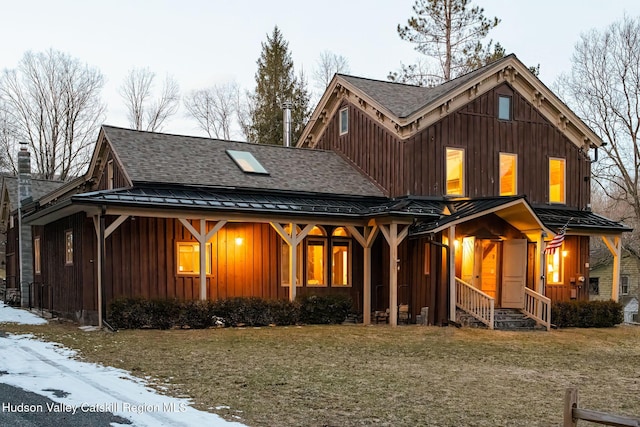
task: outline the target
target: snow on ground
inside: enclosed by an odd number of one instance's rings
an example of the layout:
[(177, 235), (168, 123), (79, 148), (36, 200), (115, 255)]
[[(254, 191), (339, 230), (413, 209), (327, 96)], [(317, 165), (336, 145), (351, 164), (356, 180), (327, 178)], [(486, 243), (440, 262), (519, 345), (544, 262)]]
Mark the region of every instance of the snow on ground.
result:
[(0, 323), (16, 323), (21, 324), (36, 325), (45, 324), (48, 322), (46, 320), (28, 311), (20, 309), (16, 309), (6, 305), (0, 301)]
[[(56, 344), (40, 341), (29, 335), (12, 335), (0, 334), (0, 382), (27, 390), (48, 397), (70, 411), (109, 412), (131, 420), (135, 426), (242, 426), (243, 424), (226, 421), (217, 415), (192, 408), (189, 400), (160, 395), (154, 390), (146, 386), (144, 380), (131, 376), (127, 371), (74, 360), (75, 352)], [(46, 321), (27, 311), (6, 306), (0, 302), (0, 323), (5, 322), (35, 324), (46, 323)]]

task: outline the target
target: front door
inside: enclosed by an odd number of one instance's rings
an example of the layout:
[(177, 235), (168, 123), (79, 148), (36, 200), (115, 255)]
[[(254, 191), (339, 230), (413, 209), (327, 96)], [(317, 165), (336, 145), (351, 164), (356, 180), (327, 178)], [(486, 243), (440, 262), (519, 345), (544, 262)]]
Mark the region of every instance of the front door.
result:
[(503, 241), (502, 295), (501, 306), (505, 308), (515, 308), (520, 309), (524, 308), (524, 290), (526, 282), (527, 262), (527, 239), (513, 239)]
[(499, 254), (499, 242), (490, 240), (482, 240), (479, 247), (481, 260), (480, 265), (480, 290), (495, 299), (497, 296), (497, 285), (498, 279), (497, 274)]

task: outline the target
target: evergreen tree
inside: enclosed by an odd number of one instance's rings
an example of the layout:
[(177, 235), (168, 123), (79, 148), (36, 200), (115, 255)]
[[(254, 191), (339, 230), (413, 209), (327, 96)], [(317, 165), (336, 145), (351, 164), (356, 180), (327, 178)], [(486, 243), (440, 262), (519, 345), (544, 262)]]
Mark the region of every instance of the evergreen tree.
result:
[(288, 42), (284, 39), (280, 30), (276, 25), (271, 36), (267, 35), (267, 41), (262, 43), (262, 50), (261, 55), (257, 62), (258, 68), (255, 76), (256, 80), (256, 88), (251, 97), (250, 116), (250, 122), (245, 131), (248, 140), (252, 142), (271, 144), (283, 144), (283, 114), (282, 107), (284, 102), (292, 101), (291, 122), (291, 145), (296, 143), (310, 115), (309, 96), (306, 85), (306, 80), (302, 72), (297, 79), (294, 70), (294, 66), (288, 47)]

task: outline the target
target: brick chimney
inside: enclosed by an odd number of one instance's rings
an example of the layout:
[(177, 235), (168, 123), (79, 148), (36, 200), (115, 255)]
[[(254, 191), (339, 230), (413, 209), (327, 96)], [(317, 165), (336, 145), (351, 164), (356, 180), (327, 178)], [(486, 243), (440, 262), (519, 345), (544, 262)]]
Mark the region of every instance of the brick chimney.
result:
[(19, 244), (20, 258), (19, 275), (21, 299), (21, 306), (25, 307), (29, 306), (29, 285), (34, 281), (33, 270), (32, 239), (32, 233), (31, 226), (22, 224), (22, 207), (26, 204), (32, 202), (32, 190), (30, 154), (26, 143), (20, 143), (20, 149), (18, 153), (18, 202), (18, 219), (20, 226)]

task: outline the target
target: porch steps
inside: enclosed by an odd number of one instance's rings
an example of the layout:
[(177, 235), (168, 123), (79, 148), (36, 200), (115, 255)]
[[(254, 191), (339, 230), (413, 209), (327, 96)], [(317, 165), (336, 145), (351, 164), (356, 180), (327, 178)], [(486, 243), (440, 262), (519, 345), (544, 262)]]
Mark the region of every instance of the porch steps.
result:
[[(494, 312), (494, 329), (499, 330), (545, 330), (545, 328), (539, 325), (532, 319), (524, 315), (519, 309), (497, 308)], [(486, 325), (479, 321), (469, 314), (459, 309), (458, 308), (456, 314), (458, 323), (465, 327), (473, 327), (486, 328)]]

